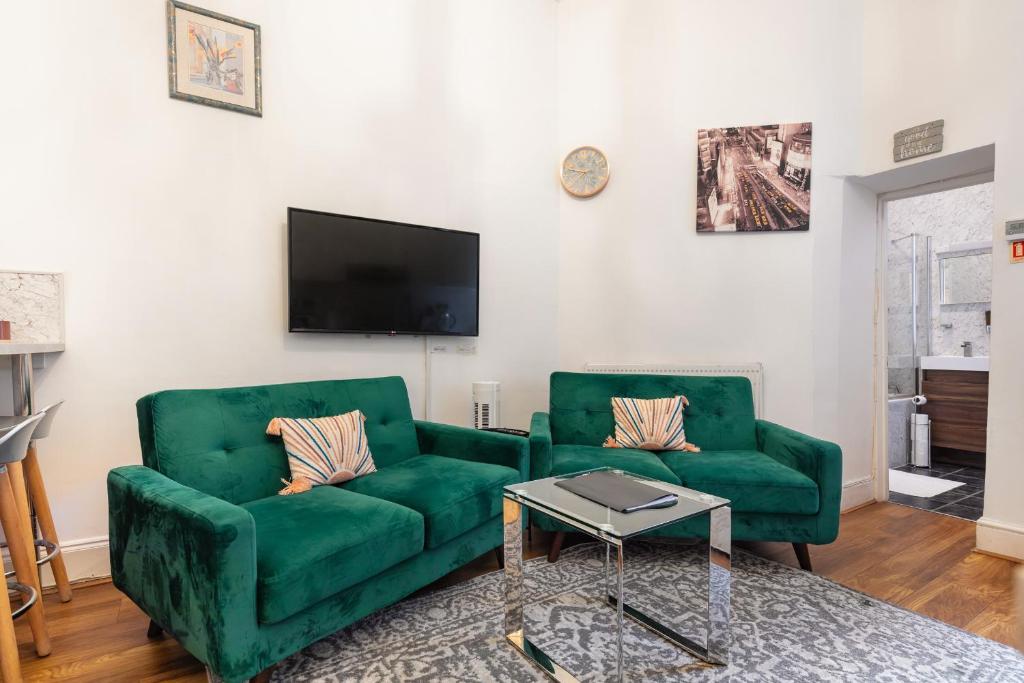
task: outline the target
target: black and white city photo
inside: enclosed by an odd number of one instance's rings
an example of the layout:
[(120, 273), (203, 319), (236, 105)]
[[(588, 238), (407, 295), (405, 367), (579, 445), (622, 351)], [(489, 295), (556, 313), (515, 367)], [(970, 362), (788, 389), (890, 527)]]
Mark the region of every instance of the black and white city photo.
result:
[(698, 161), (697, 232), (737, 232), (804, 231), (809, 229), (811, 173), (812, 127), (810, 122), (702, 129), (698, 131)]

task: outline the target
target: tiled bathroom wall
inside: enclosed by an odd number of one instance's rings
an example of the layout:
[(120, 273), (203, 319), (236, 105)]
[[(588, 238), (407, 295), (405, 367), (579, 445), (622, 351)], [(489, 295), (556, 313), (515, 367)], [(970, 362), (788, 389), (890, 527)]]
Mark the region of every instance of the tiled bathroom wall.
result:
[[(985, 323), (985, 311), (990, 309), (990, 303), (941, 304), (939, 285), (939, 264), (935, 254), (955, 249), (961, 244), (992, 240), (993, 218), (993, 183), (987, 183), (947, 191), (892, 201), (887, 205), (889, 240), (913, 233), (931, 236), (930, 273), (931, 317), (930, 342), (932, 355), (962, 355), (961, 342), (971, 341), (975, 356), (989, 356), (989, 335)], [(890, 356), (894, 337), (910, 337), (910, 315), (894, 315), (890, 311)], [(910, 273), (906, 266), (899, 270), (901, 261), (907, 256), (894, 247), (888, 253), (889, 271)], [(967, 277), (991, 280), (991, 270), (979, 264), (975, 265), (976, 273), (968, 273)], [(903, 292), (902, 286), (895, 291), (891, 282), (889, 296), (891, 307), (902, 302), (894, 297), (894, 291)], [(905, 240), (899, 244), (909, 244), (911, 240)]]

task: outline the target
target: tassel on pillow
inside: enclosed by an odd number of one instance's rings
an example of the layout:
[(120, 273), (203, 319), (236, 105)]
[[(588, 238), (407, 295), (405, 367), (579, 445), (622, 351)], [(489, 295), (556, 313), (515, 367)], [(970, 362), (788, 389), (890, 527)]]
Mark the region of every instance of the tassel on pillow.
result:
[(278, 492), (278, 495), (288, 495), (307, 492), (312, 489), (312, 485), (309, 480), (303, 477), (296, 477), (290, 482), (287, 480), (282, 478), (281, 480), (286, 486)]

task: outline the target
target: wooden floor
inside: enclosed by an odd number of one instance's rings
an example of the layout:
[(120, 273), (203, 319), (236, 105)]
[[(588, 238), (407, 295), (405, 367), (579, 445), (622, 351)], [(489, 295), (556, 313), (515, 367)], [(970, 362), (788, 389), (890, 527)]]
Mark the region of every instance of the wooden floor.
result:
[[(997, 641), (1016, 645), (1011, 580), (1016, 563), (973, 552), (976, 528), (973, 522), (888, 503), (877, 503), (842, 516), (840, 538), (830, 546), (811, 548), (815, 572), (858, 590)], [(47, 617), (53, 642), (53, 654), (41, 660), (34, 655), (24, 619), (17, 626), (26, 681), (206, 681), (201, 666), (170, 637), (150, 642), (146, 636), (148, 618), (108, 582), (76, 588), (72, 603), (60, 604), (55, 594), (46, 596)], [(498, 568), (494, 555), (489, 553), (424, 590), (455, 583)], [(740, 546), (789, 565), (797, 565), (790, 545), (759, 543)], [(546, 553), (546, 535), (536, 531), (533, 544), (526, 549), (531, 558)]]

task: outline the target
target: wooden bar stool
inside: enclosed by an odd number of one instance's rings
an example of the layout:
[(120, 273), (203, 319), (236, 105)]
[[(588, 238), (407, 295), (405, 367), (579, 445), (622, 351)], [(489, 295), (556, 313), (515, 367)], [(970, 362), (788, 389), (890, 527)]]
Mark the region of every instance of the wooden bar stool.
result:
[[(27, 540), (30, 521), (24, 508), (17, 503), (10, 473), (11, 464), (20, 465), (26, 456), (34, 430), (43, 419), (42, 414), (24, 418), (19, 424), (0, 433), (0, 520), (14, 567), (14, 574), (20, 586), (12, 586), (19, 590), (26, 588), (29, 597), (17, 614), (25, 613), (28, 619), (37, 655), (44, 656), (50, 654), (51, 648), (42, 601), (37, 599), (41, 594), (39, 579), (35, 564), (29, 552)], [(4, 681), (20, 681), (17, 646), (13, 628), (13, 617), (5, 585), (0, 605), (0, 671), (4, 676)]]
[(28, 495), (40, 529), (40, 537), (36, 539), (34, 527), (30, 530), (31, 542), (33, 546), (31, 552), (35, 555), (37, 547), (43, 547), (44, 555), (37, 563), (41, 565), (49, 562), (62, 603), (72, 600), (72, 591), (53, 518), (52, 512), (43, 480), (36, 449), (36, 441), (48, 437), (57, 412), (64, 402), (60, 401), (44, 408), (38, 413), (43, 416), (33, 433), (24, 462), (24, 474), (27, 481)]
[[(33, 587), (10, 580), (6, 580), (6, 590), (0, 591), (0, 680), (21, 682), (20, 669), (20, 663), (17, 653), (17, 645), (13, 621), (34, 607), (40, 597)], [(8, 592), (15, 591), (22, 594), (24, 602), (21, 607), (12, 610)], [(4, 654), (12, 650), (15, 656), (9, 657)]]
[(4, 682), (11, 681), (18, 683), (22, 682), (17, 642), (14, 628), (12, 611), (8, 594), (8, 590), (11, 586), (5, 583), (4, 589), (0, 593), (0, 677)]

